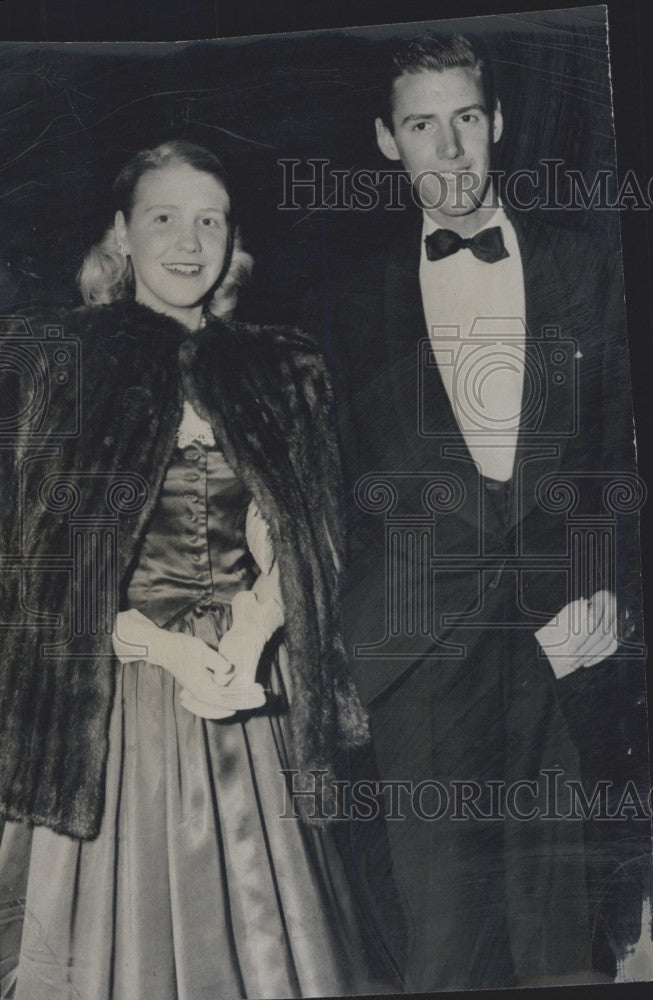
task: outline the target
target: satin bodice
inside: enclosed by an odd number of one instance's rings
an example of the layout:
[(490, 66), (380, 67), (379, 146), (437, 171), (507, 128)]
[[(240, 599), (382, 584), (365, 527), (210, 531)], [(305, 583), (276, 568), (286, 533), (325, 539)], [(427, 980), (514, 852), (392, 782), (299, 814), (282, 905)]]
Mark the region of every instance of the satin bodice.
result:
[(160, 626), (193, 608), (200, 609), (215, 602), (229, 603), (237, 591), (251, 587), (255, 578), (255, 565), (247, 547), (245, 537), (245, 521), (250, 495), (227, 463), (220, 449), (193, 442), (189, 447), (176, 450), (166, 474), (160, 497), (140, 551), (138, 562), (127, 591), (127, 606), (139, 610)]

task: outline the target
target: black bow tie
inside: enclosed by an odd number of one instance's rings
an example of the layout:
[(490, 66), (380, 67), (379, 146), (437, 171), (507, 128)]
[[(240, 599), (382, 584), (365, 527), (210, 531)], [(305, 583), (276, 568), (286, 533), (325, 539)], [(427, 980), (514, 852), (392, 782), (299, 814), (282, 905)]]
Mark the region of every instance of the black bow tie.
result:
[(505, 248), (501, 227), (495, 226), (481, 231), (471, 238), (463, 238), (455, 232), (447, 229), (438, 229), (425, 237), (426, 256), (429, 261), (437, 261), (453, 254), (464, 248), (469, 248), (475, 257), (487, 263), (493, 263), (509, 256), (508, 252)]

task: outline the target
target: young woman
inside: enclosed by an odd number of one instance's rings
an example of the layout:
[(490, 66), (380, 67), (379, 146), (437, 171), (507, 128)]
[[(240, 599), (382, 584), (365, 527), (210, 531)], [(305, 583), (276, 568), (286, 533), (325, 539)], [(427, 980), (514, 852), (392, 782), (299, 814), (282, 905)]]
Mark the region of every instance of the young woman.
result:
[[(216, 289), (232, 296), (234, 223), (227, 178), (213, 153), (182, 142), (170, 142), (132, 157), (115, 181), (116, 210), (113, 227), (87, 257), (78, 277), (87, 306), (59, 319), (64, 333), (58, 350), (80, 358), (76, 373), (51, 351), (49, 394), (37, 422), (25, 376), (3, 395), (7, 413), (16, 415), (12, 469), (3, 499), (5, 552), (16, 556), (15, 571), (3, 574), (3, 610), (12, 627), (0, 632), (0, 803), (6, 819), (0, 843), (0, 886), (4, 886), (5, 942), (22, 938), (18, 965), (6, 958), (3, 998), (13, 989), (18, 1000), (205, 1000), (345, 994), (365, 990), (359, 940), (346, 883), (323, 819), (330, 814), (329, 782), (340, 754), (367, 741), (366, 719), (346, 673), (338, 627), (339, 543), (335, 511), (336, 464), (329, 429), (329, 398), (322, 361), (312, 344), (294, 331), (220, 321), (204, 311)], [(282, 616), (284, 645), (273, 642)]]

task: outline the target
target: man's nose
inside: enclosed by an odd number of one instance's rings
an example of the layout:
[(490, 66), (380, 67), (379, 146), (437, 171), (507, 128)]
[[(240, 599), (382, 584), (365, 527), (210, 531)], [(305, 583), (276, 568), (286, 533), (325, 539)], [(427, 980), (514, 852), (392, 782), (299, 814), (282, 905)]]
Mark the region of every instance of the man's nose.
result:
[(201, 244), (198, 233), (194, 225), (189, 225), (181, 228), (176, 243), (177, 248), (189, 252), (198, 252), (201, 248)]
[(463, 152), (463, 147), (456, 129), (451, 126), (445, 126), (438, 134), (436, 151), (439, 158), (448, 160), (458, 158)]

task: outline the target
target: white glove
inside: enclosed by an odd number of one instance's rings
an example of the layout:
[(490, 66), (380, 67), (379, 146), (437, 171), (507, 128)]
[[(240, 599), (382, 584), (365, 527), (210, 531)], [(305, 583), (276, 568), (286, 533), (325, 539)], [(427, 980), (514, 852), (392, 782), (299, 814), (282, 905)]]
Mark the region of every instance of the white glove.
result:
[(255, 503), (252, 499), (247, 510), (245, 530), (247, 544), (252, 555), (263, 574), (270, 574), (275, 560), (268, 526)]
[[(256, 596), (256, 583), (253, 590), (237, 592), (232, 601), (233, 621), (231, 628), (223, 635), (219, 645), (219, 654), (233, 665), (234, 675), (223, 690), (221, 705), (232, 705), (236, 709), (252, 709), (265, 704), (265, 692), (255, 679), (260, 659), (265, 645), (283, 623), (283, 614), (280, 606), (273, 597), (260, 604)], [(183, 691), (180, 700), (187, 709), (205, 718), (214, 718), (210, 706)]]
[[(232, 600), (233, 623), (218, 645), (220, 654), (234, 666), (234, 677), (223, 690), (223, 705), (230, 704), (233, 697), (234, 708), (255, 708), (265, 703), (264, 689), (255, 680), (259, 662), (264, 647), (276, 630), (283, 625), (283, 604), (280, 590), (278, 564), (275, 560), (268, 527), (253, 500), (248, 507), (246, 523), (246, 536), (249, 549), (262, 571), (251, 590), (238, 592)], [(211, 704), (203, 702), (188, 691), (183, 691), (180, 699), (185, 708), (197, 715), (206, 718), (215, 718)]]
[(229, 691), (237, 670), (232, 663), (198, 637), (168, 631), (160, 628), (135, 608), (117, 615), (112, 638), (115, 653), (123, 663), (143, 659), (166, 669), (182, 686), (192, 698), (205, 704), (211, 711), (211, 718), (229, 717), (239, 708), (255, 707), (265, 702), (265, 695), (260, 685), (254, 685), (258, 690), (250, 692), (246, 704), (242, 704), (244, 697), (243, 691)]
[(253, 500), (247, 509), (246, 536), (251, 553), (262, 571), (251, 591), (238, 592), (232, 600), (233, 623), (229, 630), (222, 636), (217, 653), (199, 638), (161, 629), (138, 611), (121, 612), (117, 617), (113, 637), (114, 649), (121, 662), (144, 659), (167, 669), (183, 686), (179, 699), (185, 708), (204, 718), (222, 718), (233, 715), (235, 711), (256, 708), (265, 703), (265, 692), (255, 679), (263, 647), (284, 622), (278, 572), (267, 525)]

